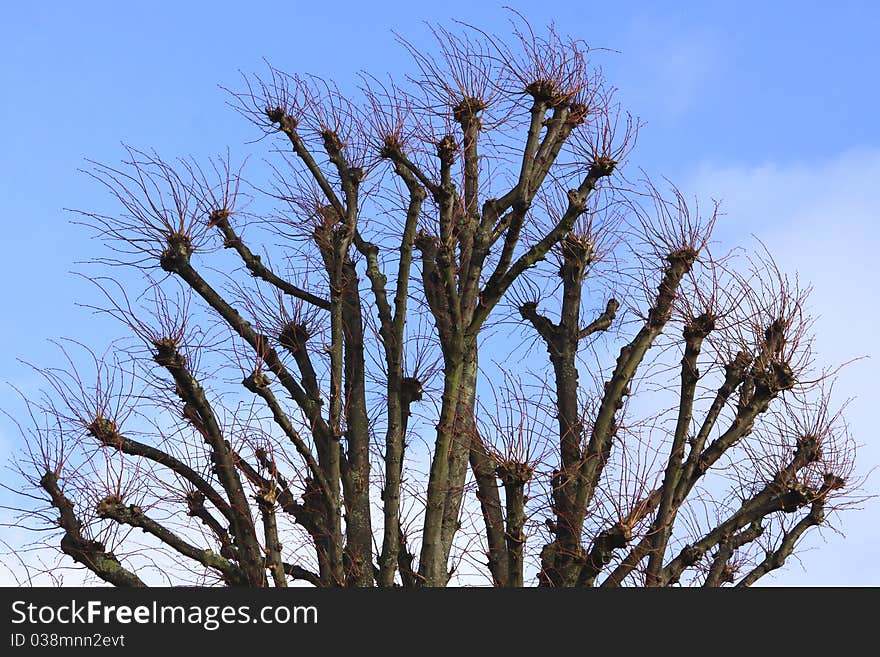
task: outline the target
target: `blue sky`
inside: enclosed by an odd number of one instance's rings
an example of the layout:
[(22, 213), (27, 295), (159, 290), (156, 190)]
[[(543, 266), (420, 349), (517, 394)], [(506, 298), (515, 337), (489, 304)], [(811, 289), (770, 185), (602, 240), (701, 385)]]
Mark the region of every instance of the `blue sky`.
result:
[[(754, 233), (776, 254), (781, 265), (813, 283), (818, 352), (829, 364), (873, 354), (845, 370), (836, 390), (840, 398), (856, 396), (849, 409), (850, 430), (861, 445), (861, 472), (880, 464), (880, 441), (867, 414), (880, 405), (876, 345), (876, 254), (880, 167), (880, 47), (880, 8), (873, 2), (835, 2), (774, 2), (576, 3), (508, 2), (538, 27), (554, 20), (560, 31), (614, 51), (601, 60), (624, 105), (646, 122), (630, 164), (670, 178), (687, 193), (723, 200), (726, 214), (716, 233), (726, 245), (747, 244)], [(417, 44), (428, 36), (423, 22), (459, 19), (502, 34), (509, 16), (498, 3), (361, 2), (252, 4), (219, 1), (208, 3), (149, 2), (7, 3), (0, 26), (2, 154), (0, 161), (0, 218), (3, 228), (0, 295), (5, 312), (0, 317), (0, 380), (30, 390), (36, 378), (15, 359), (57, 364), (58, 352), (47, 340), (61, 336), (85, 338), (93, 346), (118, 335), (118, 327), (98, 322), (75, 302), (96, 301), (94, 287), (70, 274), (76, 261), (99, 255), (100, 247), (62, 208), (105, 208), (104, 192), (77, 171), (87, 158), (113, 164), (123, 156), (120, 142), (156, 150), (165, 156), (215, 154), (227, 147), (242, 155), (256, 132), (231, 109), (220, 86), (239, 86), (239, 71), (261, 71), (264, 57), (282, 70), (312, 73), (352, 84), (361, 68), (377, 75), (403, 70), (404, 51), (394, 42), (393, 30)], [(875, 561), (880, 505), (872, 500), (839, 523), (847, 538), (830, 531), (811, 537), (801, 559), (769, 581), (777, 584), (880, 585), (880, 568)], [(18, 442), (14, 425), (0, 417), (0, 448), (7, 454)], [(21, 412), (15, 396), (6, 387), (0, 388), (0, 408)], [(868, 493), (880, 493), (877, 475), (867, 482)]]

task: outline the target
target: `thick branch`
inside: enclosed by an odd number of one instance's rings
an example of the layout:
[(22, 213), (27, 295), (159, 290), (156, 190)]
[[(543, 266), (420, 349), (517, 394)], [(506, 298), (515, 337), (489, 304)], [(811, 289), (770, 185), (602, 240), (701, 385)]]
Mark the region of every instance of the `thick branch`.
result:
[(682, 464), (686, 442), (691, 423), (696, 386), (700, 376), (697, 363), (703, 340), (715, 327), (715, 318), (709, 314), (704, 314), (689, 321), (684, 328), (685, 351), (681, 366), (678, 416), (662, 485), (663, 494), (656, 517), (648, 533), (651, 537), (653, 546), (649, 559), (647, 573), (647, 582), (649, 586), (654, 583), (662, 565), (667, 543), (671, 535), (678, 507), (675, 503), (675, 495), (682, 470)]
[(696, 473), (701, 461), (702, 453), (709, 435), (714, 427), (721, 412), (727, 403), (731, 395), (743, 381), (750, 359), (749, 355), (744, 352), (740, 352), (733, 361), (725, 366), (725, 380), (719, 388), (713, 401), (695, 438), (692, 443), (688, 457), (683, 469), (676, 494), (676, 504), (681, 504), (688, 494), (699, 477), (706, 470)]
[(446, 584), (448, 576), (442, 536), (444, 513), (450, 488), (449, 465), (450, 452), (452, 448), (453, 432), (461, 388), (460, 384), (464, 368), (460, 357), (447, 366), (444, 379), (444, 389), (441, 401), (441, 409), (428, 484), (421, 553), (419, 563), (419, 577), (428, 586), (441, 586)]
[(328, 499), (332, 499), (333, 492), (318, 462), (308, 446), (295, 429), (270, 388), (268, 377), (260, 373), (254, 372), (242, 381), (245, 388), (262, 398), (272, 412), (274, 420), (295, 447), (298, 453), (302, 456), (314, 478), (318, 483), (323, 493)]
[[(470, 465), (477, 484), (477, 497), (480, 503), (486, 529), (489, 568), (496, 586), (522, 586), (521, 578), (522, 543), (510, 544), (510, 511), (511, 499), (507, 497), (508, 509), (508, 530), (505, 529), (495, 465), (495, 461), (488, 452), (481, 437), (475, 432), (471, 442), (469, 457)], [(514, 548), (515, 554), (519, 556), (520, 583), (516, 585), (514, 576), (516, 568), (511, 559), (511, 554), (508, 548)], [(518, 537), (521, 533), (521, 525), (519, 532), (514, 531)], [(519, 521), (514, 517), (514, 522)]]
[(419, 183), (426, 189), (431, 192), (432, 196), (437, 196), (440, 190), (440, 186), (432, 180), (397, 147), (383, 149), (382, 154), (393, 162), (401, 169), (409, 172), (418, 179)]
[(522, 587), (524, 582), (524, 570), (523, 555), (526, 538), (524, 533), (525, 517), (525, 502), (524, 487), (526, 483), (532, 476), (532, 468), (525, 463), (508, 462), (498, 465), (498, 475), (505, 489), (506, 513), (506, 533), (508, 576), (506, 585), (513, 587)]
[[(586, 586), (593, 586), (597, 576), (612, 558), (613, 550), (626, 547), (632, 539), (632, 528), (653, 512), (659, 504), (662, 492), (662, 488), (656, 488), (647, 496), (636, 503), (625, 517), (605, 529), (596, 536), (588, 553), (589, 557), (583, 567), (579, 576), (579, 585)], [(638, 545), (615, 571), (613, 575), (618, 583), (630, 572), (624, 564), (632, 564), (633, 569), (648, 551), (640, 552)], [(610, 585), (607, 579), (603, 586)]]
[(234, 539), (240, 550), (240, 559), (245, 573), (253, 585), (260, 586), (266, 574), (257, 566), (261, 561), (259, 544), (256, 537), (249, 504), (230, 449), (224, 437), (212, 407), (202, 387), (187, 367), (185, 359), (172, 341), (156, 341), (156, 353), (153, 360), (169, 371), (175, 381), (177, 393), (184, 403), (184, 416), (202, 436), (210, 450), (215, 472), (229, 499), (233, 517), (232, 526)]
[(471, 263), (471, 253), (474, 237), (479, 225), (480, 217), (478, 198), (480, 189), (478, 141), (482, 125), (478, 114), (484, 105), (477, 99), (466, 99), (457, 106), (455, 116), (462, 128), (463, 140), (464, 215), (463, 225), (459, 226), (460, 262), (461, 269), (460, 280), (462, 284), (467, 278), (467, 272)]
[(320, 576), (300, 566), (286, 563), (282, 563), (286, 575), (291, 578), (306, 581), (317, 587), (323, 587)]
[(74, 513), (74, 505), (62, 492), (58, 484), (58, 474), (48, 470), (40, 479), (40, 484), (49, 495), (52, 505), (61, 513), (57, 523), (65, 531), (61, 543), (61, 550), (75, 561), (85, 566), (103, 580), (116, 586), (125, 587), (146, 587), (145, 583), (136, 575), (122, 566), (113, 553), (106, 551), (102, 543), (85, 538), (82, 533), (82, 524)]
[(150, 518), (138, 506), (126, 506), (117, 496), (110, 496), (100, 501), (97, 507), (97, 512), (100, 517), (111, 519), (119, 523), (142, 529), (155, 537), (184, 556), (200, 563), (206, 567), (219, 571), (227, 582), (231, 584), (254, 584), (250, 575), (246, 576), (237, 565), (208, 549), (200, 549), (185, 541), (169, 530)]
[(276, 376), (309, 420), (316, 438), (325, 438), (328, 434), (328, 428), (320, 413), (320, 404), (311, 399), (289, 373), (278, 355), (265, 336), (257, 334), (249, 323), (212, 288), (190, 264), (188, 253), (184, 250), (178, 250), (163, 258), (163, 268), (178, 275), (218, 313), (241, 338), (245, 340)]
[(624, 394), (628, 394), (629, 386), (645, 355), (670, 318), (672, 304), (678, 287), (683, 277), (692, 266), (696, 258), (696, 251), (684, 248), (668, 255), (668, 265), (658, 289), (654, 307), (650, 310), (645, 324), (633, 340), (621, 349), (612, 377), (606, 384), (604, 394), (593, 427), (582, 467), (582, 473), (585, 483), (578, 496), (577, 508), (584, 509), (588, 507), (600, 478), (609, 454), (613, 437), (617, 429), (615, 415), (622, 406)]
[(296, 501), (287, 481), (280, 473), (276, 465), (265, 451), (258, 450), (256, 455), (261, 465), (269, 471), (271, 479), (264, 477), (243, 459), (237, 459), (238, 466), (253, 485), (259, 490), (272, 491), (277, 505), (286, 513), (292, 516), (298, 524), (302, 525), (312, 538), (319, 566), (319, 575), (320, 586), (342, 586), (344, 579), (341, 539), (341, 534), (332, 519), (339, 512), (335, 507), (328, 505), (324, 496), (311, 478), (306, 478), (302, 505)]
[(759, 492), (743, 503), (741, 507), (726, 520), (693, 545), (686, 546), (662, 571), (658, 579), (659, 586), (677, 582), (682, 572), (703, 557), (708, 550), (750, 523), (759, 522), (769, 514), (780, 511), (790, 513), (817, 500), (823, 499), (828, 492), (843, 485), (843, 481), (832, 475), (827, 475), (825, 483), (819, 490), (815, 490), (797, 481), (797, 471), (819, 458), (818, 442), (813, 436), (799, 441), (794, 455), (789, 463), (777, 472), (776, 476)]
[(618, 566), (608, 576), (601, 585), (602, 588), (618, 587), (622, 585), (623, 580), (635, 570), (643, 559), (649, 554), (651, 547), (651, 540), (650, 536), (645, 536), (630, 552)]
[(261, 279), (274, 286), (289, 296), (305, 301), (325, 310), (330, 310), (330, 305), (328, 301), (298, 287), (276, 275), (273, 271), (263, 264), (259, 255), (254, 255), (230, 225), (228, 211), (216, 211), (211, 214), (211, 223), (217, 226), (224, 237), (224, 247), (233, 248), (239, 255), (247, 268), (253, 276)]
[(306, 167), (324, 194), (328, 202), (341, 216), (345, 216), (343, 206), (326, 177), (318, 165), (311, 153), (306, 147), (296, 130), (297, 125), (294, 118), (285, 114), (277, 118), (280, 125), (280, 130), (285, 133), (290, 141), (295, 153), (304, 163)]
[(207, 527), (211, 530), (220, 543), (220, 555), (228, 559), (232, 560), (236, 559), (235, 548), (227, 530), (208, 510), (205, 506), (205, 497), (201, 492), (193, 490), (186, 494), (186, 500), (187, 508), (189, 516), (198, 518)]
[(792, 553), (801, 536), (810, 528), (823, 522), (825, 517), (824, 506), (824, 497), (813, 502), (810, 512), (805, 516), (790, 530), (785, 533), (782, 541), (777, 549), (767, 553), (766, 557), (735, 585), (739, 587), (749, 587), (759, 579), (768, 573), (783, 566), (786, 560)]
[(728, 540), (722, 541), (714, 557), (705, 581), (703, 587), (718, 587), (725, 583), (732, 583), (734, 579), (734, 572), (729, 562), (734, 553), (743, 546), (757, 539), (763, 533), (764, 529), (760, 522), (753, 522), (751, 526), (735, 535)]
[(570, 232), (577, 218), (585, 211), (587, 197), (594, 190), (600, 179), (611, 174), (615, 164), (604, 160), (592, 165), (587, 175), (577, 189), (569, 190), (568, 194), (569, 204), (567, 210), (550, 232), (518, 258), (508, 269), (505, 262), (500, 262), (484, 287), (482, 297), (476, 308), (471, 324), (473, 329), (481, 326), (490, 312), (510, 286), (525, 270), (544, 258), (551, 248)]
[(234, 521), (234, 515), (227, 501), (200, 475), (189, 466), (163, 451), (140, 442), (126, 438), (120, 434), (114, 423), (104, 419), (96, 420), (87, 427), (90, 434), (104, 445), (126, 454), (148, 459), (166, 467), (194, 486), (196, 490), (200, 493), (217, 508), (230, 523)]
[(398, 565), (403, 587), (408, 588), (415, 588), (421, 585), (421, 579), (413, 568), (414, 555), (407, 549), (406, 538), (401, 528), (398, 539), (399, 548), (397, 553)]
[(599, 331), (605, 331), (611, 326), (619, 308), (619, 302), (613, 298), (608, 301), (604, 312), (599, 315), (596, 319), (578, 332), (578, 339), (582, 339), (591, 335)]
[[(393, 314), (387, 300), (385, 288), (385, 277), (378, 269), (377, 248), (361, 249), (367, 259), (367, 274), (371, 281), (380, 319), (380, 333), (383, 342), (387, 374), (387, 424), (385, 440), (385, 483), (382, 493), (384, 519), (382, 547), (379, 562), (378, 585), (385, 587), (393, 587), (395, 571), (401, 561), (400, 498), (404, 448), (410, 404), (421, 399), (421, 384), (414, 379), (405, 379), (403, 371), (403, 342), (410, 274), (418, 219), (426, 194), (424, 188), (410, 171), (398, 164), (394, 168), (409, 190), (409, 203), (401, 239)], [(408, 562), (410, 570), (412, 557)]]
[(262, 492), (257, 497), (257, 502), (261, 513), (264, 529), (266, 552), (266, 566), (272, 575), (274, 583), (277, 588), (286, 588), (288, 584), (281, 554), (282, 546), (279, 539), (275, 506), (275, 487)]

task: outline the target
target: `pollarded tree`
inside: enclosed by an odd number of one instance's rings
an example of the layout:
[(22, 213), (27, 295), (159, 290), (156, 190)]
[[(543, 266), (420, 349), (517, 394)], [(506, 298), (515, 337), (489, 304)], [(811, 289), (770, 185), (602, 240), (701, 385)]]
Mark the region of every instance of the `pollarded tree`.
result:
[(113, 211), (82, 215), (115, 252), (105, 263), (134, 266), (144, 273), (145, 290), (95, 276), (107, 299), (101, 309), (124, 322), (138, 340), (114, 345), (94, 360), (95, 380), (77, 358), (64, 370), (41, 369), (49, 385), (43, 400), (31, 402), (33, 424), (20, 470), (50, 504), (39, 511), (66, 556), (117, 586), (188, 582), (280, 587), (299, 580), (318, 586), (440, 586), (487, 580), (498, 586), (592, 586), (751, 583), (784, 563), (804, 533), (851, 499), (853, 451), (839, 412), (831, 411), (825, 373), (813, 373), (805, 289), (777, 271), (770, 258), (713, 258), (708, 249), (716, 214), (699, 215), (675, 189), (665, 195), (648, 182), (630, 183), (620, 174), (638, 125), (620, 110), (585, 44), (549, 31), (539, 36), (522, 22), (508, 42), (465, 25), (460, 33), (437, 27), (435, 55), (404, 42), (419, 72), (404, 85), (368, 77), (350, 98), (323, 80), (270, 70), (264, 78), (247, 76), (232, 105), (282, 147), (263, 184), (247, 183), (228, 157), (204, 165), (136, 151), (118, 168), (96, 164), (90, 173), (112, 193)]

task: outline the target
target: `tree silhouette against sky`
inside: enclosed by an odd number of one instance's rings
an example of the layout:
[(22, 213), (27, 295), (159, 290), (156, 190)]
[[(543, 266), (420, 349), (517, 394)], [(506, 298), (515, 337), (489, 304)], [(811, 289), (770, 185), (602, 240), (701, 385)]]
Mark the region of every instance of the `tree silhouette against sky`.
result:
[[(815, 366), (807, 286), (781, 272), (768, 252), (727, 253), (711, 239), (718, 209), (693, 203), (669, 183), (654, 183), (627, 162), (640, 126), (619, 104), (596, 62), (604, 54), (551, 28), (538, 33), (517, 16), (505, 38), (465, 25), (434, 28), (435, 50), (400, 40), (416, 67), (408, 79), (362, 78), (357, 93), (346, 94), (324, 79), (269, 69), (229, 92), (231, 103), (271, 144), (269, 161), (169, 159), (131, 147), (120, 166), (93, 163), (88, 173), (108, 190), (115, 205), (108, 213), (81, 211), (81, 222), (106, 242), (105, 276), (91, 276), (106, 298), (99, 310), (121, 321), (132, 337), (97, 350), (63, 341), (68, 368), (43, 368), (45, 395), (29, 401), (27, 454), (18, 464), (52, 545), (102, 580), (127, 587), (156, 583), (412, 587), (485, 582), (500, 586), (749, 585), (786, 562), (804, 533), (857, 500), (853, 441), (830, 395), (833, 373)], [(141, 290), (113, 275), (118, 266), (143, 272)]]

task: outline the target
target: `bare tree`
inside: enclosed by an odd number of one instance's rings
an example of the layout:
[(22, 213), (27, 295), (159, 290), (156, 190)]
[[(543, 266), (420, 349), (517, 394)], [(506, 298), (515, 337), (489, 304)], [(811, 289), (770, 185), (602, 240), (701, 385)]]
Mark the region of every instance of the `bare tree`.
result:
[(30, 399), (27, 452), (17, 465), (43, 506), (28, 505), (25, 518), (40, 518), (65, 555), (107, 582), (128, 587), (157, 583), (413, 587), (486, 582), (499, 586), (749, 585), (787, 560), (805, 532), (853, 501), (853, 447), (840, 413), (830, 404), (830, 374), (814, 367), (805, 287), (778, 271), (769, 255), (713, 257), (710, 239), (717, 212), (702, 213), (679, 192), (623, 177), (639, 123), (622, 111), (585, 43), (517, 21), (507, 41), (469, 26), (435, 29), (435, 53), (402, 40), (418, 71), (404, 84), (367, 77), (351, 95), (320, 79), (269, 69), (266, 76), (246, 76), (231, 105), (280, 146), (273, 162), (252, 165), (266, 181), (259, 184), (228, 156), (201, 164), (134, 150), (119, 168), (95, 163), (89, 173), (113, 196), (113, 211), (81, 215), (113, 251), (102, 265), (123, 265), (144, 273), (142, 289), (120, 279), (93, 277), (106, 299), (100, 310), (122, 321), (134, 338), (110, 346), (88, 366), (75, 343), (62, 343), (68, 367), (40, 370), (48, 383), (43, 399)]

